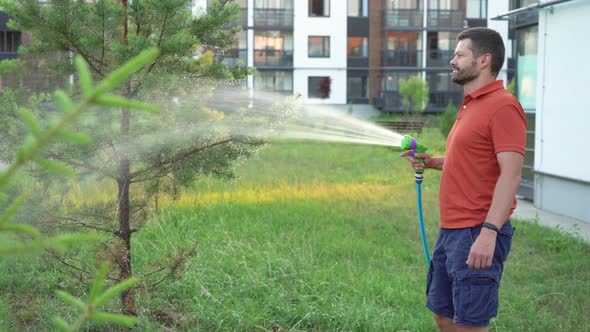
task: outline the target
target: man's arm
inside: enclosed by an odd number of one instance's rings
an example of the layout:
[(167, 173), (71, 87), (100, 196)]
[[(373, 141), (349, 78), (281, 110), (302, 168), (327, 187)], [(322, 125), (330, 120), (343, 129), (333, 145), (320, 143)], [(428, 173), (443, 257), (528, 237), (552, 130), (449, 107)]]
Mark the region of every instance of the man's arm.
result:
[[(520, 153), (514, 152), (501, 152), (497, 154), (497, 158), (500, 168), (500, 175), (497, 181), (493, 196), (492, 202), (485, 221), (493, 224), (500, 229), (505, 222), (511, 208), (520, 182), (523, 157)], [(477, 269), (490, 267), (491, 265), (495, 247), (497, 233), (487, 228), (482, 228), (481, 233), (475, 241), (471, 248), (467, 262), (469, 268)]]
[[(432, 169), (442, 170), (444, 162), (444, 157), (432, 157), (427, 153), (416, 153), (414, 157), (412, 157), (412, 150), (401, 152), (400, 156), (403, 157), (407, 157), (407, 158), (411, 165), (415, 170)], [(424, 159), (424, 163), (422, 163), (415, 158), (420, 158)]]

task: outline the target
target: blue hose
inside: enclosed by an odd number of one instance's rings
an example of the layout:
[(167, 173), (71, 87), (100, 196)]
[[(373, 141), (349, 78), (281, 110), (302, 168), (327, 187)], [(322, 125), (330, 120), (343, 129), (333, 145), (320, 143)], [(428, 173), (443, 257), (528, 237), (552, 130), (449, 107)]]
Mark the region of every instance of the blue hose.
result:
[(416, 181), (417, 199), (417, 205), (419, 220), (421, 235), (427, 266), (431, 265), (430, 264), (430, 257), (425, 230), (424, 223), (422, 207), (421, 180), (420, 182)]

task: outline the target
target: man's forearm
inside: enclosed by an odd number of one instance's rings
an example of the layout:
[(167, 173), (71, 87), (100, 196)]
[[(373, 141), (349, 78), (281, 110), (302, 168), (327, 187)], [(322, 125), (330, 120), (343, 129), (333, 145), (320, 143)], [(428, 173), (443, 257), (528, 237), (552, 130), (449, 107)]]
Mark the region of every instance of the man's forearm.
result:
[(495, 225), (499, 228), (505, 223), (513, 204), (514, 200), (521, 178), (521, 169), (523, 156), (516, 153), (500, 153), (498, 159), (501, 166), (501, 171), (495, 187), (491, 204), (485, 221), (489, 222)]
[(520, 181), (520, 175), (510, 174), (502, 174), (497, 181), (493, 196), (492, 202), (485, 221), (489, 222), (495, 225), (500, 229), (506, 221), (512, 207), (514, 200)]
[(433, 169), (442, 170), (444, 162), (444, 157), (430, 157), (425, 165), (426, 168)]

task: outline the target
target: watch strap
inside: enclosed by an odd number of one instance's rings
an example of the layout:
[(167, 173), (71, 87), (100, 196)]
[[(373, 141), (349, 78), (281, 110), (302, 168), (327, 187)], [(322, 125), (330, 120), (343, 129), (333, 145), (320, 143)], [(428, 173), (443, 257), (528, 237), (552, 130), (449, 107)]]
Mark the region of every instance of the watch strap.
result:
[(492, 230), (499, 234), (500, 233), (500, 229), (495, 225), (491, 223), (487, 222), (484, 222), (481, 226)]

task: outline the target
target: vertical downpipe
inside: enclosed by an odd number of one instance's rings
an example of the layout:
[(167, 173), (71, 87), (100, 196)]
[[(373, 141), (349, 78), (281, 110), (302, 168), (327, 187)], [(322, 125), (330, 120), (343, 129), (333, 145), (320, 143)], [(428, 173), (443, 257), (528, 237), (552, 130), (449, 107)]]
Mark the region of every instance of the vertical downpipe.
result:
[(426, 76), (427, 54), (427, 26), (428, 4), (428, 0), (423, 0), (423, 10), (422, 43), (422, 69), (421, 76), (423, 81), (426, 81)]

